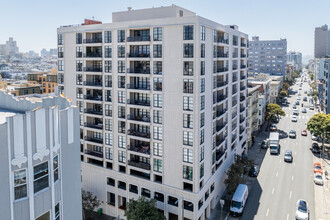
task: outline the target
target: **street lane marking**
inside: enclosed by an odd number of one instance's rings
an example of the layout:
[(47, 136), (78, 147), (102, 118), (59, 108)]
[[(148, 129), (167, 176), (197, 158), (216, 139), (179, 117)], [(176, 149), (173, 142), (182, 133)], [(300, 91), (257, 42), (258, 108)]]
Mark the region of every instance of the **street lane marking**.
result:
[(295, 156), (297, 154), (296, 150), (295, 152)]
[(269, 209), (268, 207), (266, 214), (267, 217), (269, 213)]
[(278, 171), (276, 174), (276, 178), (278, 175)]
[(292, 197), (292, 191), (290, 191), (290, 200)]
[(273, 187), (272, 194), (274, 194), (274, 190), (275, 190)]
[(289, 214), (287, 214), (287, 220), (289, 220)]
[(279, 161), (281, 164), (281, 159)]
[(292, 182), (294, 180), (294, 176), (292, 176)]
[(298, 145), (297, 141), (296, 144), (297, 145)]

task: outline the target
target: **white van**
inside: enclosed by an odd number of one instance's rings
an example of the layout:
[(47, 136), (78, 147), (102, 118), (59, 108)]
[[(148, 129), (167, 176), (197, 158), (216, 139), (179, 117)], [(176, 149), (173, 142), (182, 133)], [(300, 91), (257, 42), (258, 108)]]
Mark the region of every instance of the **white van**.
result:
[(248, 188), (246, 184), (239, 184), (233, 196), (231, 203), (230, 210), (230, 214), (233, 216), (241, 216), (247, 200), (248, 196)]

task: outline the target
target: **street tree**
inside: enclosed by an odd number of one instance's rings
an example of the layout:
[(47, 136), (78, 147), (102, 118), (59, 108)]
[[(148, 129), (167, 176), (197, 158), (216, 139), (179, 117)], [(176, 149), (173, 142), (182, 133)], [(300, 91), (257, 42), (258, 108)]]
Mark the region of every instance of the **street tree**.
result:
[(286, 82), (284, 82), (283, 85), (283, 89), (288, 90), (290, 88), (290, 84)]
[(274, 103), (271, 103), (267, 105), (266, 110), (266, 119), (268, 122), (269, 125), (272, 121), (274, 121), (276, 117), (285, 116), (285, 113), (279, 105)]
[(314, 74), (310, 74), (310, 79), (313, 80), (314, 78)]
[(329, 140), (330, 134), (330, 114), (327, 115), (322, 113), (318, 113), (318, 114), (313, 115), (309, 120), (307, 124), (307, 130), (308, 130), (313, 134), (318, 137), (320, 137), (324, 140)]
[(86, 217), (86, 210), (87, 212), (91, 212), (93, 211), (100, 206), (101, 203), (100, 200), (98, 200), (96, 195), (93, 195), (93, 193), (88, 191), (82, 190), (82, 204), (83, 214), (84, 220)]
[(288, 91), (284, 89), (283, 88), (280, 92), (280, 94), (279, 94), (281, 98), (289, 96), (288, 95)]
[(166, 220), (165, 216), (159, 212), (155, 205), (156, 204), (156, 200), (154, 199), (148, 200), (144, 197), (140, 197), (137, 201), (132, 199), (126, 204), (125, 211), (124, 215), (127, 217), (127, 220)]
[(299, 73), (300, 72), (296, 71), (292, 73), (292, 78), (294, 78), (294, 79), (299, 77)]

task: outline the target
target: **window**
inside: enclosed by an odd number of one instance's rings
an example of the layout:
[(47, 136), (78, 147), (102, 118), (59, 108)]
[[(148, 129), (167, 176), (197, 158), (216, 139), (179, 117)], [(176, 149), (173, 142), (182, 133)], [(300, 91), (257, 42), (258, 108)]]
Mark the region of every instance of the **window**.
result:
[(185, 96), (183, 98), (183, 110), (193, 111), (193, 97), (189, 97)]
[[(107, 73), (112, 73), (112, 61), (104, 61), (104, 66), (106, 74)], [(121, 62), (120, 60), (119, 62)]]
[(201, 58), (205, 58), (205, 44), (201, 44)]
[(158, 159), (155, 159), (154, 157), (153, 166), (154, 171), (162, 173), (162, 160)]
[(153, 129), (153, 138), (157, 140), (162, 140), (162, 127), (158, 127), (154, 126)]
[(153, 106), (156, 107), (162, 108), (162, 95), (160, 94), (154, 94), (153, 97)]
[(119, 162), (126, 163), (126, 152), (122, 151), (118, 151), (118, 160)]
[(57, 155), (53, 158), (53, 162), (54, 176), (54, 182), (56, 182), (59, 178), (59, 164), (58, 155)]
[(118, 147), (121, 148), (126, 149), (126, 138), (123, 136), (119, 135), (118, 138)]
[(153, 28), (153, 40), (156, 41), (162, 41), (162, 27), (155, 27), (157, 28)]
[(55, 220), (60, 220), (60, 204), (58, 203), (55, 207)]
[(193, 163), (193, 153), (192, 149), (185, 149), (184, 147), (183, 152), (183, 161), (189, 163)]
[(111, 31), (105, 31), (104, 34), (104, 43), (111, 43), (112, 41), (112, 35)]
[(63, 48), (64, 47), (58, 47), (58, 58), (63, 58), (64, 56), (64, 52), (62, 51), (64, 51)]
[(64, 43), (64, 41), (63, 34), (58, 34), (58, 45), (63, 45)]
[(49, 185), (49, 177), (48, 179), (49, 174), (48, 169), (48, 161), (43, 163), (42, 163), (38, 165), (34, 166), (34, 193), (36, 193), (48, 187)]
[(117, 31), (118, 35), (118, 42), (125, 42), (125, 30), (119, 30)]
[(109, 116), (112, 117), (112, 106), (111, 105), (107, 105), (106, 103), (105, 108), (105, 116)]
[(113, 144), (112, 140), (113, 142), (112, 133), (105, 133), (105, 144), (108, 145), (112, 146), (112, 142)]
[(203, 75), (205, 75), (205, 61), (201, 61), (201, 70), (200, 74)]
[(162, 91), (162, 78), (157, 78), (159, 77), (155, 78), (157, 77), (153, 78), (154, 83), (153, 87), (154, 91)]
[(203, 127), (205, 122), (205, 113), (204, 112), (200, 114), (200, 127)]
[(76, 44), (82, 44), (82, 33), (76, 33)]
[(107, 203), (113, 206), (115, 206), (115, 199), (116, 201), (115, 197), (116, 197), (114, 193), (107, 192), (107, 198), (108, 196), (107, 201), (108, 199)]
[(201, 96), (201, 110), (205, 109), (205, 96), (203, 96), (205, 95)]
[(191, 114), (183, 114), (183, 127), (186, 128), (193, 128), (193, 115)]
[(79, 60), (77, 60), (76, 63), (76, 71), (80, 72), (81, 70), (82, 72), (83, 62), (84, 61)]
[(183, 131), (183, 143), (184, 145), (193, 146), (193, 132)]
[(105, 130), (110, 131), (112, 131), (112, 120), (110, 119), (105, 119)]
[(76, 85), (82, 85), (82, 74), (76, 74)]
[(193, 93), (193, 79), (183, 79), (183, 93)]
[(154, 61), (153, 66), (153, 73), (157, 75), (162, 75), (162, 61)]
[(194, 47), (193, 49), (193, 44), (184, 44), (184, 50), (183, 52), (184, 56), (182, 57), (187, 58), (193, 58), (193, 54), (194, 50), (193, 51)]
[(200, 161), (203, 161), (204, 159), (204, 146), (201, 146), (200, 153)]
[(183, 169), (183, 179), (192, 180), (193, 178), (193, 168), (189, 166), (185, 166), (184, 164)]
[(156, 156), (162, 156), (162, 144), (160, 143), (154, 142), (153, 145), (153, 154)]
[(204, 164), (203, 162), (200, 166), (200, 177), (201, 179), (204, 175)]
[(80, 46), (78, 47), (76, 47), (76, 58), (81, 58), (83, 53), (82, 51), (82, 47)]
[(200, 144), (203, 144), (204, 142), (204, 129), (202, 129), (200, 133)]
[(112, 56), (112, 50), (111, 46), (105, 46), (104, 50), (105, 54), (105, 58), (111, 58)]
[(118, 73), (125, 73), (125, 61), (118, 61)]
[(118, 76), (118, 88), (125, 88), (125, 76)]
[(105, 80), (104, 78), (105, 83), (105, 87), (112, 87), (112, 76), (110, 75), (106, 75), (104, 76)]
[(153, 57), (156, 58), (162, 58), (162, 45), (160, 44), (155, 44), (157, 45), (153, 45)]
[(201, 78), (200, 85), (200, 91), (201, 93), (205, 92), (205, 78)]
[(15, 171), (14, 172), (14, 188), (15, 200), (16, 200), (27, 197), (27, 190), (26, 173), (26, 169), (23, 170)]
[(125, 134), (125, 122), (123, 121), (119, 121), (118, 124), (118, 133), (122, 133)]
[(125, 58), (125, 46), (121, 45), (119, 45), (118, 48), (118, 58)]
[(105, 150), (105, 155), (106, 159), (112, 160), (113, 158), (113, 150), (110, 148), (106, 147)]
[(193, 26), (191, 25), (187, 26), (183, 26), (183, 40), (193, 40)]
[(193, 61), (184, 61), (183, 64), (183, 75), (188, 76), (193, 76), (193, 63), (194, 65)]
[(162, 124), (162, 112), (157, 110), (154, 110), (153, 113), (153, 122), (157, 124)]
[(118, 118), (126, 118), (126, 111), (124, 106), (118, 106)]
[(126, 95), (125, 91), (118, 91), (118, 103), (125, 103), (126, 99)]
[(63, 60), (59, 60), (58, 63), (58, 71), (64, 71), (64, 61)]
[(201, 40), (204, 41), (205, 41), (205, 26), (201, 26)]
[(83, 115), (80, 115), (80, 126), (83, 126), (84, 124)]

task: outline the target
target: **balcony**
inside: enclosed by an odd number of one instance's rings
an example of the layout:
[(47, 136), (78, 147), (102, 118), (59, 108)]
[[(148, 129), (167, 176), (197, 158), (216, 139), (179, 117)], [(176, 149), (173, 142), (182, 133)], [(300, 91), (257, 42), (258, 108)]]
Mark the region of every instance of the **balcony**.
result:
[(245, 54), (241, 54), (240, 57), (242, 58), (246, 58), (248, 56)]
[(84, 109), (84, 113), (92, 114), (99, 115), (103, 115), (103, 114), (102, 110), (90, 109)]
[(130, 146), (129, 145), (128, 150), (136, 152), (145, 154), (150, 155), (150, 147), (148, 146), (134, 146), (136, 147), (132, 146)]
[(246, 87), (245, 86), (241, 86), (240, 89), (241, 90), (245, 90)]
[(132, 58), (149, 58), (150, 57), (150, 53), (129, 53), (129, 57)]
[(224, 142), (226, 138), (223, 137), (216, 140), (216, 145), (219, 146)]
[(216, 131), (218, 132), (224, 128), (227, 124), (225, 121), (224, 123), (222, 123), (216, 126)]
[(96, 43), (102, 43), (102, 38), (94, 38), (90, 39), (85, 39), (84, 38), (83, 43), (87, 44)]
[(229, 43), (228, 39), (226, 39), (219, 37), (218, 39), (218, 43), (222, 43), (227, 44)]
[(134, 115), (129, 115), (127, 116), (128, 120), (133, 120), (135, 121), (148, 122), (149, 124), (150, 120), (150, 116)]
[(96, 129), (103, 130), (103, 124), (97, 124), (89, 123), (85, 122), (84, 124), (84, 128), (85, 127)]
[(242, 69), (246, 68), (246, 65), (240, 65), (241, 70)]
[(239, 131), (240, 135), (241, 134), (245, 131), (245, 128), (240, 128)]
[(237, 65), (233, 65), (232, 68), (232, 70), (237, 70), (238, 66), (237, 68)]
[(232, 107), (233, 107), (237, 104), (237, 100), (233, 100), (232, 103)]
[(228, 96), (226, 95), (219, 95), (221, 96), (217, 96), (217, 102), (221, 102), (225, 100), (225, 98), (226, 100)]
[(241, 47), (246, 47), (247, 45), (248, 44), (242, 43), (241, 42)]
[(150, 69), (148, 68), (129, 68), (128, 67), (127, 72), (130, 73), (145, 74), (150, 74)]
[(228, 84), (228, 81), (223, 81), (221, 82), (217, 82), (217, 88), (223, 87), (224, 86)]
[(128, 131), (128, 135), (129, 135), (145, 138), (150, 138), (150, 132), (143, 132), (137, 131), (133, 129), (129, 129)]
[(87, 86), (91, 86), (102, 87), (102, 81), (84, 81), (84, 85)]
[(150, 100), (136, 100), (128, 99), (127, 102), (129, 104), (135, 105), (146, 106), (150, 106)]
[(242, 76), (240, 76), (241, 81), (242, 80), (246, 79), (246, 76), (244, 75)]
[(216, 114), (217, 117), (220, 117), (226, 113), (228, 111), (225, 109), (221, 111), (217, 111)]
[(84, 95), (84, 99), (89, 100), (98, 101), (102, 101), (102, 96), (98, 96), (88, 95)]
[(136, 84), (128, 84), (127, 87), (128, 89), (143, 90), (150, 90), (150, 85), (144, 85), (144, 86)]
[(102, 53), (84, 53), (84, 56), (82, 57), (89, 58), (102, 58)]
[(102, 67), (84, 67), (84, 71), (87, 72), (102, 72), (103, 71)]
[(220, 52), (217, 53), (217, 58), (228, 58), (228, 53)]
[(217, 161), (221, 159), (220, 158), (225, 154), (225, 151), (223, 150), (217, 150), (216, 153), (216, 159)]
[(127, 42), (131, 42), (146, 41), (150, 41), (150, 36), (129, 36), (131, 37), (127, 37)]
[(102, 158), (103, 158), (103, 153), (101, 152), (89, 150), (86, 149), (85, 152), (84, 150), (85, 154), (86, 154), (97, 157)]
[(228, 69), (227, 67), (220, 67), (218, 68), (217, 69), (217, 73), (225, 72), (229, 70)]
[(245, 121), (245, 117), (240, 117), (240, 123), (244, 122)]
[(150, 164), (139, 162), (131, 160), (128, 160), (128, 165), (143, 169), (148, 170), (150, 170)]
[(235, 75), (232, 77), (232, 81), (235, 82), (237, 81), (237, 76)]
[(245, 107), (241, 107), (240, 109), (240, 113), (242, 113), (246, 108)]
[(94, 142), (99, 144), (103, 144), (103, 139), (98, 138), (90, 137), (85, 136), (84, 139), (85, 141)]
[(241, 96), (240, 99), (240, 101), (244, 101), (245, 100), (245, 96)]

